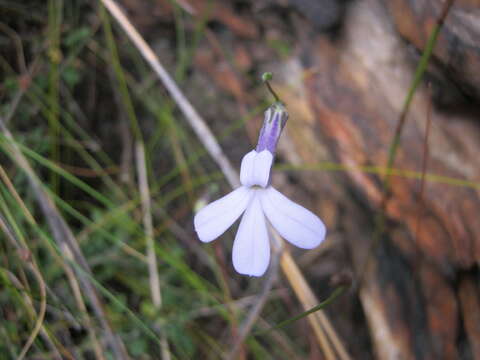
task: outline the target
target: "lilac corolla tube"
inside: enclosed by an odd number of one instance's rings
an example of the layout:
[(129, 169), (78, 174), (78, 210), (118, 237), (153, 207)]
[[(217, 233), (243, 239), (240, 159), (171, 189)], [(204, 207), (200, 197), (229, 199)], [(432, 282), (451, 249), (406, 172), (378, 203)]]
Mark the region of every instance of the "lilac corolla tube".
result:
[(311, 249), (319, 245), (325, 238), (326, 230), (322, 221), (313, 213), (289, 199), (270, 185), (270, 175), (277, 143), (288, 118), (288, 113), (282, 103), (276, 102), (266, 110), (265, 117), (256, 148), (245, 155), (241, 163), (240, 176), (241, 186), (225, 196), (211, 203), (200, 210), (194, 217), (194, 228), (201, 242), (210, 242), (222, 235), (236, 220), (242, 216), (238, 230), (234, 240), (232, 255), (234, 268), (238, 273), (253, 276), (262, 276), (267, 269), (270, 261), (270, 241), (267, 226), (267, 220), (285, 240), (298, 247), (305, 249)]

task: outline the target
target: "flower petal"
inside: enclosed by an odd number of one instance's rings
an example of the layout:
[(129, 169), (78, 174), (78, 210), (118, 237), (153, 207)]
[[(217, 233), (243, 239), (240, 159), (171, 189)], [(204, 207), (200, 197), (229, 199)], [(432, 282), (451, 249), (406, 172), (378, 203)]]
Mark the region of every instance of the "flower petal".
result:
[(200, 240), (204, 242), (209, 242), (215, 239), (221, 235), (237, 220), (247, 207), (253, 194), (253, 190), (242, 186), (223, 197), (211, 203), (200, 210), (194, 217), (194, 226)]
[(251, 186), (251, 180), (253, 176), (252, 173), (253, 175), (254, 160), (258, 153), (254, 150), (252, 150), (243, 157), (241, 162), (240, 175), (240, 180), (242, 185), (247, 186)]
[(271, 186), (260, 192), (260, 199), (263, 210), (268, 219), (272, 225), (279, 233), (283, 238), (300, 248), (309, 249), (316, 247), (324, 240), (326, 232), (325, 225), (318, 217), (308, 210), (290, 200)]
[[(270, 259), (270, 246), (266, 223), (259, 199), (257, 194), (255, 194), (242, 219), (234, 241), (232, 254), (234, 269), (241, 274), (253, 276), (262, 276), (268, 267)], [(264, 190), (252, 190), (258, 193)]]
[(267, 150), (262, 151), (258, 153), (254, 150), (253, 150), (244, 156), (242, 160), (240, 174), (240, 178), (242, 185), (249, 187), (256, 185), (263, 187), (266, 187), (268, 184), (271, 168), (273, 161), (273, 156), (271, 152)]

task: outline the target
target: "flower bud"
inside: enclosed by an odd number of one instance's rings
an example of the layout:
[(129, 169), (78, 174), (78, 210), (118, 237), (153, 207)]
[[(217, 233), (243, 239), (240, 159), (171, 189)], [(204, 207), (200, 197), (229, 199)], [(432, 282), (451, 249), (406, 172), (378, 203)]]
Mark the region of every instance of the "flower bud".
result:
[(265, 111), (265, 115), (263, 125), (260, 132), (256, 149), (257, 152), (260, 152), (267, 149), (270, 153), (275, 154), (275, 152), (278, 140), (285, 125), (288, 118), (288, 113), (284, 105), (280, 102), (275, 102)]

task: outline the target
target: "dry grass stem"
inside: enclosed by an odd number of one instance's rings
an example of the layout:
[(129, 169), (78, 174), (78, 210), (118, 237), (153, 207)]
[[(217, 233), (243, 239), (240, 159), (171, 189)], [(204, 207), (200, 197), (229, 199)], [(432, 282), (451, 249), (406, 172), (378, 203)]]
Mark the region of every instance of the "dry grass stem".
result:
[[(64, 270), (74, 295), (75, 300), (78, 308), (83, 315), (85, 321), (85, 325), (89, 332), (90, 339), (92, 342), (95, 354), (97, 359), (101, 360), (105, 360), (104, 351), (99, 341), (94, 327), (91, 319), (88, 313), (87, 308), (84, 301), (79, 283), (77, 279), (73, 270), (63, 262), (62, 262)], [(67, 246), (65, 246), (63, 252), (67, 257), (71, 261), (73, 261), (73, 255), (70, 250)]]
[[(153, 225), (151, 207), (150, 195), (146, 165), (145, 150), (143, 142), (137, 140), (135, 149), (139, 187), (141, 201), (143, 220), (147, 249), (147, 255), (151, 294), (153, 305), (159, 311), (162, 305), (161, 289), (154, 243), (153, 230)], [(167, 360), (171, 359), (168, 343), (163, 331), (160, 335), (161, 342), (160, 346), (161, 348), (162, 359)]]
[[(285, 253), (281, 259), (281, 266), (284, 273), (305, 310), (309, 310), (310, 309), (319, 303), (315, 296), (309, 287), (295, 262), (289, 253)], [(317, 316), (318, 312), (307, 316), (307, 318), (313, 329), (316, 337), (322, 349), (327, 360), (335, 360), (335, 354), (329, 342)]]

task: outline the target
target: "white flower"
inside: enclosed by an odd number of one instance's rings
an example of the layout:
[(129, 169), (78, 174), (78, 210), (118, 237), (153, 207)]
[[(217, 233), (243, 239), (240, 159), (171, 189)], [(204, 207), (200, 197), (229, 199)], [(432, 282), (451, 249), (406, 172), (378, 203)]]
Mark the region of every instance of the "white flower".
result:
[(223, 197), (211, 203), (198, 212), (194, 219), (194, 226), (200, 240), (204, 242), (212, 241), (221, 235), (244, 213), (234, 241), (232, 256), (235, 270), (241, 274), (255, 276), (262, 276), (268, 267), (270, 259), (270, 244), (266, 218), (283, 238), (299, 248), (310, 249), (319, 245), (325, 237), (326, 230), (322, 221), (310, 211), (295, 203), (273, 188), (270, 184), (270, 173), (273, 160), (273, 153), (266, 149), (258, 152), (253, 150), (245, 155), (241, 164), (240, 178), (242, 186)]

